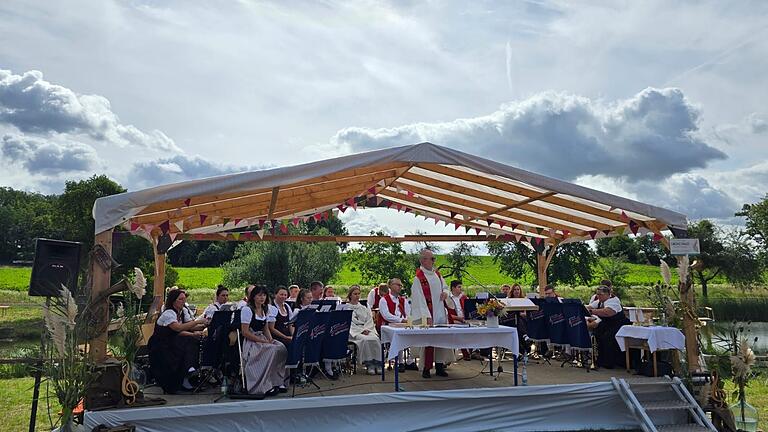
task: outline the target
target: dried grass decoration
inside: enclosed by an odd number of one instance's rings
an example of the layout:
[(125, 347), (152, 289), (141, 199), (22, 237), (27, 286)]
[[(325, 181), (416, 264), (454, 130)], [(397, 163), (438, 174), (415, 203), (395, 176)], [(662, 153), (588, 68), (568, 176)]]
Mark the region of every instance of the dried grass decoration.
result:
[[(56, 397), (62, 408), (62, 414), (60, 420), (61, 431), (71, 431), (73, 427), (73, 411), (84, 397), (87, 389), (98, 377), (88, 357), (88, 348), (85, 336), (86, 324), (84, 320), (79, 320), (80, 316), (76, 302), (71, 293), (66, 287), (62, 286), (60, 296), (50, 298), (50, 305), (46, 304), (43, 308), (43, 314), (46, 330), (42, 351), (43, 357), (42, 374), (53, 389)], [(80, 341), (85, 345), (80, 347)]]

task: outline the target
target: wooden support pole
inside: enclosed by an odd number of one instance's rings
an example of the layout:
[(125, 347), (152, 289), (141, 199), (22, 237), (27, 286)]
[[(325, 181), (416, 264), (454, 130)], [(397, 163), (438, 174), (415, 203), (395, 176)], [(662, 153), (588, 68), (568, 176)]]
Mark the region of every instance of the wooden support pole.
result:
[(552, 260), (555, 254), (557, 247), (559, 243), (553, 243), (548, 250), (545, 250), (543, 254), (537, 254), (537, 271), (539, 290), (539, 294), (542, 298), (544, 295), (544, 289), (547, 284), (547, 271), (548, 267)]
[[(92, 300), (97, 298), (100, 294), (109, 290), (111, 283), (111, 267), (99, 263), (95, 258), (91, 257), (90, 268), (92, 283), (90, 297)], [(105, 325), (105, 332), (95, 336), (90, 342), (90, 353), (91, 357), (94, 362), (103, 362), (106, 357), (108, 336)], [(100, 245), (110, 256), (112, 252), (112, 238), (113, 230), (112, 229), (99, 233), (95, 237), (95, 245)], [(104, 316), (96, 317), (102, 322), (109, 322), (109, 307), (102, 307), (93, 309)], [(108, 303), (108, 297), (101, 301)]]
[[(700, 371), (699, 362), (698, 329), (700, 325), (698, 318), (698, 314), (693, 286), (693, 280), (689, 270), (685, 281), (679, 281), (680, 299), (680, 304), (683, 312), (682, 327), (682, 331), (685, 337), (686, 357), (689, 372)], [(682, 261), (685, 266), (685, 263), (681, 257), (677, 257), (679, 266)]]
[(155, 269), (154, 269), (153, 292), (153, 301), (147, 314), (145, 322), (148, 323), (154, 322), (155, 318), (155, 314), (159, 312), (165, 299), (165, 276), (166, 254), (157, 254), (157, 238), (153, 238), (152, 241)]

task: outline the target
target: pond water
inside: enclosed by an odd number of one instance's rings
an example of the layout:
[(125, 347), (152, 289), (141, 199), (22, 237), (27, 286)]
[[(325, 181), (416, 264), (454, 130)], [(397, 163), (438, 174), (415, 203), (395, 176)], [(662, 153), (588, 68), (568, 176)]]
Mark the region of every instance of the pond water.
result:
[[(755, 337), (759, 338), (753, 349), (756, 354), (768, 354), (768, 322), (752, 322), (747, 326), (747, 322), (738, 322), (737, 325), (745, 327), (745, 333), (749, 328), (749, 332), (745, 334), (751, 345)], [(702, 341), (705, 345), (711, 343), (715, 345), (722, 345), (718, 342), (717, 333), (722, 334), (732, 327), (732, 322), (722, 321), (709, 324), (702, 328)]]

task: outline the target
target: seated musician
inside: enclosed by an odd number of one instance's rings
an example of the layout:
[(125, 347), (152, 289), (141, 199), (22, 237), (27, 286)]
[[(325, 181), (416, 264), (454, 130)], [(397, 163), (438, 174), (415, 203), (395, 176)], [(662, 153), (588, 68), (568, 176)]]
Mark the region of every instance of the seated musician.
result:
[(588, 304), (592, 303), (598, 299), (598, 290), (600, 286), (605, 286), (611, 289), (611, 297), (615, 296), (614, 295), (613, 289), (611, 280), (606, 279), (602, 279), (604, 280), (601, 280), (598, 286), (595, 290), (595, 292), (590, 299), (588, 303)]
[[(388, 291), (386, 295), (382, 296), (378, 304), (379, 312), (379, 327), (392, 323), (405, 323), (410, 312), (410, 302), (405, 296), (401, 296), (402, 284), (401, 280), (397, 278), (393, 278), (388, 281)], [(411, 358), (406, 359), (401, 352), (400, 357), (401, 361), (408, 364), (401, 363), (398, 367), (400, 372), (407, 370), (418, 370), (415, 360)]]
[(336, 297), (335, 295), (334, 288), (331, 286), (326, 286), (323, 290), (323, 294), (322, 299), (334, 298)]
[[(528, 342), (527, 327), (527, 318), (526, 311), (521, 311), (514, 314), (508, 314), (507, 317), (512, 317), (512, 322), (504, 325), (508, 325), (514, 326), (518, 329), (519, 346), (526, 352), (530, 351), (530, 342)], [(523, 292), (521, 285), (516, 283), (513, 284), (509, 293), (508, 298), (527, 298)], [(552, 290), (553, 294), (554, 290)]]
[(247, 304), (247, 300), (251, 292), (255, 286), (255, 285), (250, 284), (245, 287), (244, 292), (245, 290), (245, 295), (242, 300), (240, 300), (237, 304), (237, 309), (243, 309)]
[(248, 393), (254, 394), (264, 394), (268, 397), (287, 390), (285, 386), (287, 377), (285, 366), (287, 351), (283, 344), (273, 339), (268, 322), (272, 320), (269, 311), (269, 297), (265, 286), (255, 286), (249, 294), (246, 307), (241, 310), (241, 331), (244, 338), (242, 358)]
[(313, 301), (318, 300), (322, 300), (324, 289), (324, 284), (319, 281), (311, 281), (309, 288)]
[(361, 295), (361, 288), (357, 285), (352, 285), (349, 290), (347, 296), (347, 307), (353, 311), (349, 336), (349, 340), (355, 344), (357, 348), (357, 356), (358, 362), (364, 365), (369, 375), (375, 375), (381, 373), (380, 348), (380, 341), (370, 310), (358, 302)]
[(509, 297), (509, 294), (511, 290), (511, 286), (508, 284), (503, 284), (501, 287), (502, 296), (506, 298), (507, 297)]
[(274, 318), (274, 322), (269, 322), (270, 331), (275, 339), (279, 341), (288, 347), (292, 339), (292, 326), (288, 323), (293, 315), (292, 308), (286, 303), (288, 295), (288, 290), (283, 286), (278, 286), (275, 293), (274, 303), (271, 307), (271, 314)]
[(307, 308), (312, 302), (312, 297), (310, 291), (306, 289), (300, 289), (297, 295), (296, 301), (295, 301), (293, 309), (293, 313), (294, 317), (300, 310)]
[(611, 369), (617, 366), (623, 366), (625, 362), (625, 356), (623, 356), (616, 340), (615, 336), (619, 329), (624, 325), (631, 324), (622, 312), (622, 307), (618, 297), (611, 297), (611, 289), (605, 286), (599, 286), (597, 295), (598, 299), (587, 306), (587, 310), (595, 316), (588, 320), (588, 327), (594, 330), (598, 346), (598, 353), (597, 366)]
[(549, 284), (546, 284), (544, 290), (544, 294), (546, 298), (556, 298), (561, 304), (563, 299), (557, 294), (553, 285)]
[(381, 297), (388, 293), (388, 285), (385, 283), (381, 283), (376, 287), (370, 290), (367, 297), (367, 307), (370, 309), (378, 309), (378, 305)]
[(229, 294), (228, 289), (222, 285), (218, 285), (216, 292), (216, 296), (215, 301), (211, 304), (207, 306), (203, 313), (203, 316), (208, 319), (211, 319), (216, 311), (220, 310), (221, 306), (227, 303)]
[(289, 296), (287, 300), (285, 300), (292, 303), (295, 302), (298, 294), (300, 290), (299, 286), (294, 284), (295, 285), (290, 285), (288, 288)]
[[(465, 301), (468, 297), (463, 292), (462, 282), (458, 280), (452, 280), (450, 286), (451, 294), (449, 300), (453, 302), (454, 308), (447, 308), (449, 323), (465, 323), (464, 310)], [(463, 360), (467, 361), (471, 361), (471, 354), (469, 349), (463, 348), (461, 351), (463, 356)]]
[(186, 300), (186, 293), (178, 288), (169, 292), (165, 302), (165, 308), (157, 320), (153, 335), (148, 342), (151, 371), (153, 375), (166, 393), (174, 393), (180, 389), (193, 390), (187, 377), (197, 369), (199, 358), (200, 341), (203, 336), (202, 329), (204, 329), (208, 322), (204, 317), (184, 322), (184, 307)]

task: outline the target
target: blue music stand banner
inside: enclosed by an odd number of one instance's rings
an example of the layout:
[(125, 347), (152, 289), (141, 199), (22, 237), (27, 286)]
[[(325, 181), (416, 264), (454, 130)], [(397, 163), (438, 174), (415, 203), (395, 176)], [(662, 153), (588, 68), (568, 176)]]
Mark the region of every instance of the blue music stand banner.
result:
[(526, 313), (527, 319), (527, 333), (530, 339), (537, 342), (549, 342), (549, 328), (545, 314), (542, 306), (545, 302), (544, 299), (532, 299), (530, 300), (540, 308), (536, 311), (529, 311)]
[(349, 339), (349, 335), (352, 317), (352, 310), (339, 310), (330, 312), (330, 318), (327, 325), (327, 332), (323, 341), (322, 352), (323, 359), (330, 360), (341, 360), (345, 358), (347, 353), (347, 343)]
[(312, 317), (310, 321), (309, 331), (304, 356), (304, 363), (309, 366), (314, 365), (319, 365), (321, 357), (321, 351), (323, 340), (326, 335), (331, 314), (328, 312), (316, 312)]
[(591, 340), (585, 319), (587, 312), (580, 300), (576, 299), (564, 299), (562, 305), (563, 313), (565, 317), (566, 325), (566, 331), (570, 347), (573, 349), (588, 351), (592, 348)]
[(291, 342), (288, 346), (288, 351), (286, 363), (286, 368), (296, 368), (301, 361), (310, 331), (311, 323), (312, 319), (316, 313), (314, 309), (304, 309), (299, 311), (294, 321), (294, 334)]
[(543, 310), (548, 328), (549, 339), (552, 344), (560, 346), (567, 346), (569, 342), (566, 331), (566, 321), (563, 312), (562, 304), (556, 299), (545, 299), (545, 302), (540, 306)]

